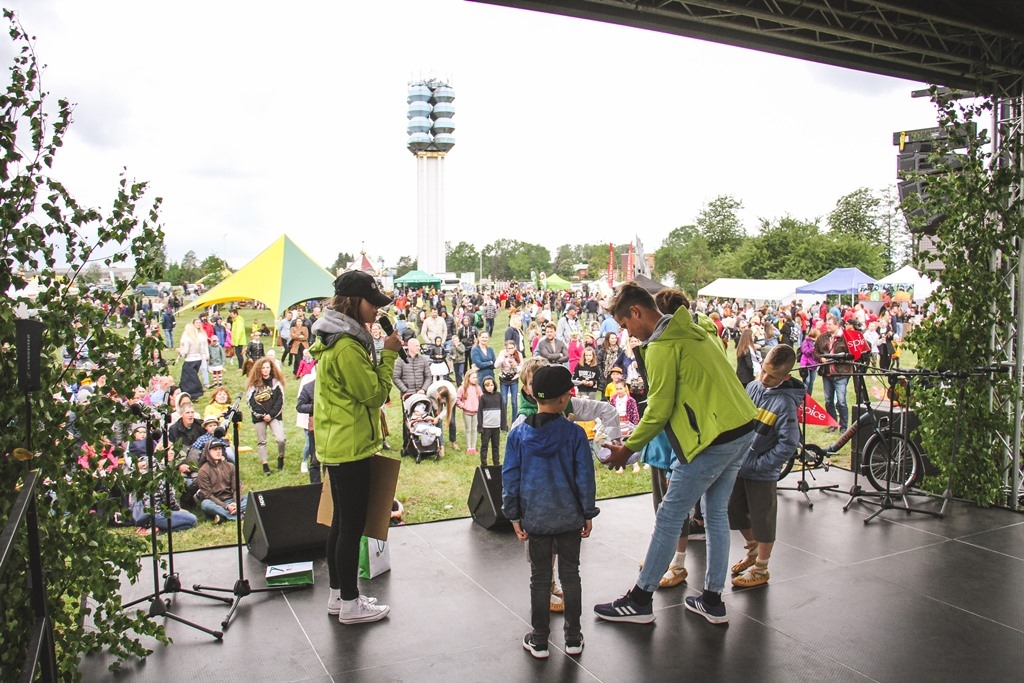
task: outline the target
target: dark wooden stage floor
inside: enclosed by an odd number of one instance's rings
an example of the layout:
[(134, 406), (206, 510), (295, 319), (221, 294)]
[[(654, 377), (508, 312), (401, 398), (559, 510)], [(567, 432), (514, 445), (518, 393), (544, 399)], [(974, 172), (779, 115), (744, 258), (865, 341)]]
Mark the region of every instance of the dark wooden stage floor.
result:
[[(815, 506), (811, 510), (799, 492), (779, 492), (779, 538), (772, 560), (770, 585), (746, 591), (725, 591), (730, 624), (716, 627), (682, 608), (683, 597), (701, 586), (704, 567), (703, 542), (690, 543), (688, 584), (656, 593), (654, 625), (600, 623), (592, 612), (592, 604), (614, 599), (632, 586), (653, 525), (650, 495), (602, 501), (592, 537), (582, 544), (585, 653), (575, 658), (564, 655), (559, 616), (553, 614), (551, 658), (535, 661), (520, 645), (528, 629), (528, 567), (522, 545), (511, 533), (490, 532), (466, 519), (395, 528), (390, 536), (393, 571), (361, 586), (392, 608), (389, 618), (374, 624), (344, 627), (326, 614), (327, 582), (325, 561), (316, 562), (315, 588), (288, 593), (275, 592), (245, 597), (221, 643), (184, 625), (168, 622), (172, 644), (112, 675), (103, 656), (86, 658), (81, 668), (87, 681), (510, 681), (900, 681), (1024, 681), (1024, 515), (955, 503), (944, 520), (889, 509), (868, 526), (863, 521), (875, 508), (858, 502), (845, 514), (846, 493), (811, 493)], [(183, 584), (232, 585), (237, 575), (234, 547), (177, 554), (175, 563)], [(227, 610), (223, 605), (180, 593), (171, 607), (184, 618), (217, 629)], [(818, 479), (849, 490), (853, 475), (835, 468)], [(263, 585), (264, 565), (245, 555), (246, 571), (254, 587)], [(144, 595), (153, 588), (151, 577), (125, 589), (127, 598)], [(743, 552), (739, 534), (733, 534), (731, 560)], [(938, 509), (938, 501), (915, 497), (922, 507)]]

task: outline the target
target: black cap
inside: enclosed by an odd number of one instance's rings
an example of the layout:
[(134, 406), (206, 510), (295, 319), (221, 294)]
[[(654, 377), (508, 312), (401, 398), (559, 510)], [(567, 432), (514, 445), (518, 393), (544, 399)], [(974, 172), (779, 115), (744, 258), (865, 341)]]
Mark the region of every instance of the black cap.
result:
[(571, 374), (568, 369), (560, 365), (546, 366), (538, 368), (532, 379), (533, 394), (537, 399), (548, 400), (558, 398), (572, 390), (573, 386)]
[(341, 274), (334, 282), (335, 294), (339, 296), (359, 297), (368, 300), (373, 306), (382, 307), (391, 304), (392, 300), (381, 291), (375, 279), (365, 271), (353, 270)]
[(217, 448), (226, 448), (228, 444), (226, 440), (216, 438), (209, 441), (208, 449)]

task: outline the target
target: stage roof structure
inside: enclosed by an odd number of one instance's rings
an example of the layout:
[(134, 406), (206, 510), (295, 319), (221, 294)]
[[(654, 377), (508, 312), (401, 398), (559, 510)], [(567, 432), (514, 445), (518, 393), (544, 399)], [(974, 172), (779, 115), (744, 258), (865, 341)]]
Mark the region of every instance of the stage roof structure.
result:
[(606, 22), (715, 42), (867, 72), (946, 86), (985, 95), (1019, 96), (1024, 88), (1024, 3), (1001, 0), (883, 0), (559, 0), (545, 1), (517, 0), (475, 0), (486, 3)]

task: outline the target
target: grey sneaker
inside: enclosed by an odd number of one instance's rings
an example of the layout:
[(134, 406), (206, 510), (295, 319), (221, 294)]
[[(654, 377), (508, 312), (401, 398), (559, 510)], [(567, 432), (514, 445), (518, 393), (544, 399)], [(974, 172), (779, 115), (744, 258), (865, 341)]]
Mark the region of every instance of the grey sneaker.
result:
[(339, 622), (343, 624), (353, 624), (373, 622), (382, 619), (387, 616), (390, 610), (389, 606), (376, 604), (361, 596), (355, 600), (349, 601), (342, 601), (342, 606), (338, 618)]

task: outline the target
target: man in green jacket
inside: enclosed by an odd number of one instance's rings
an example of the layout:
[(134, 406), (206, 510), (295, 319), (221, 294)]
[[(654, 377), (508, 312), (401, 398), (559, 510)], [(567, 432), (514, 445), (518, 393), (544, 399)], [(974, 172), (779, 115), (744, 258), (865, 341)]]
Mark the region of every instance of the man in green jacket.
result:
[(642, 569), (635, 586), (617, 601), (594, 606), (599, 618), (645, 624), (653, 621), (652, 597), (675, 552), (676, 544), (690, 509), (704, 495), (708, 563), (703, 595), (685, 598), (686, 607), (716, 624), (728, 621), (721, 597), (728, 569), (729, 537), (727, 506), (741, 461), (752, 440), (756, 408), (737, 381), (717, 337), (694, 322), (692, 314), (682, 307), (672, 316), (661, 314), (650, 294), (633, 281), (622, 285), (609, 309), (617, 322), (645, 344), (635, 354), (648, 387), (647, 408), (632, 435), (621, 446), (609, 445), (612, 455), (604, 464), (614, 468), (629, 463), (648, 442), (664, 431), (676, 455), (670, 485), (657, 512), (655, 528)]

